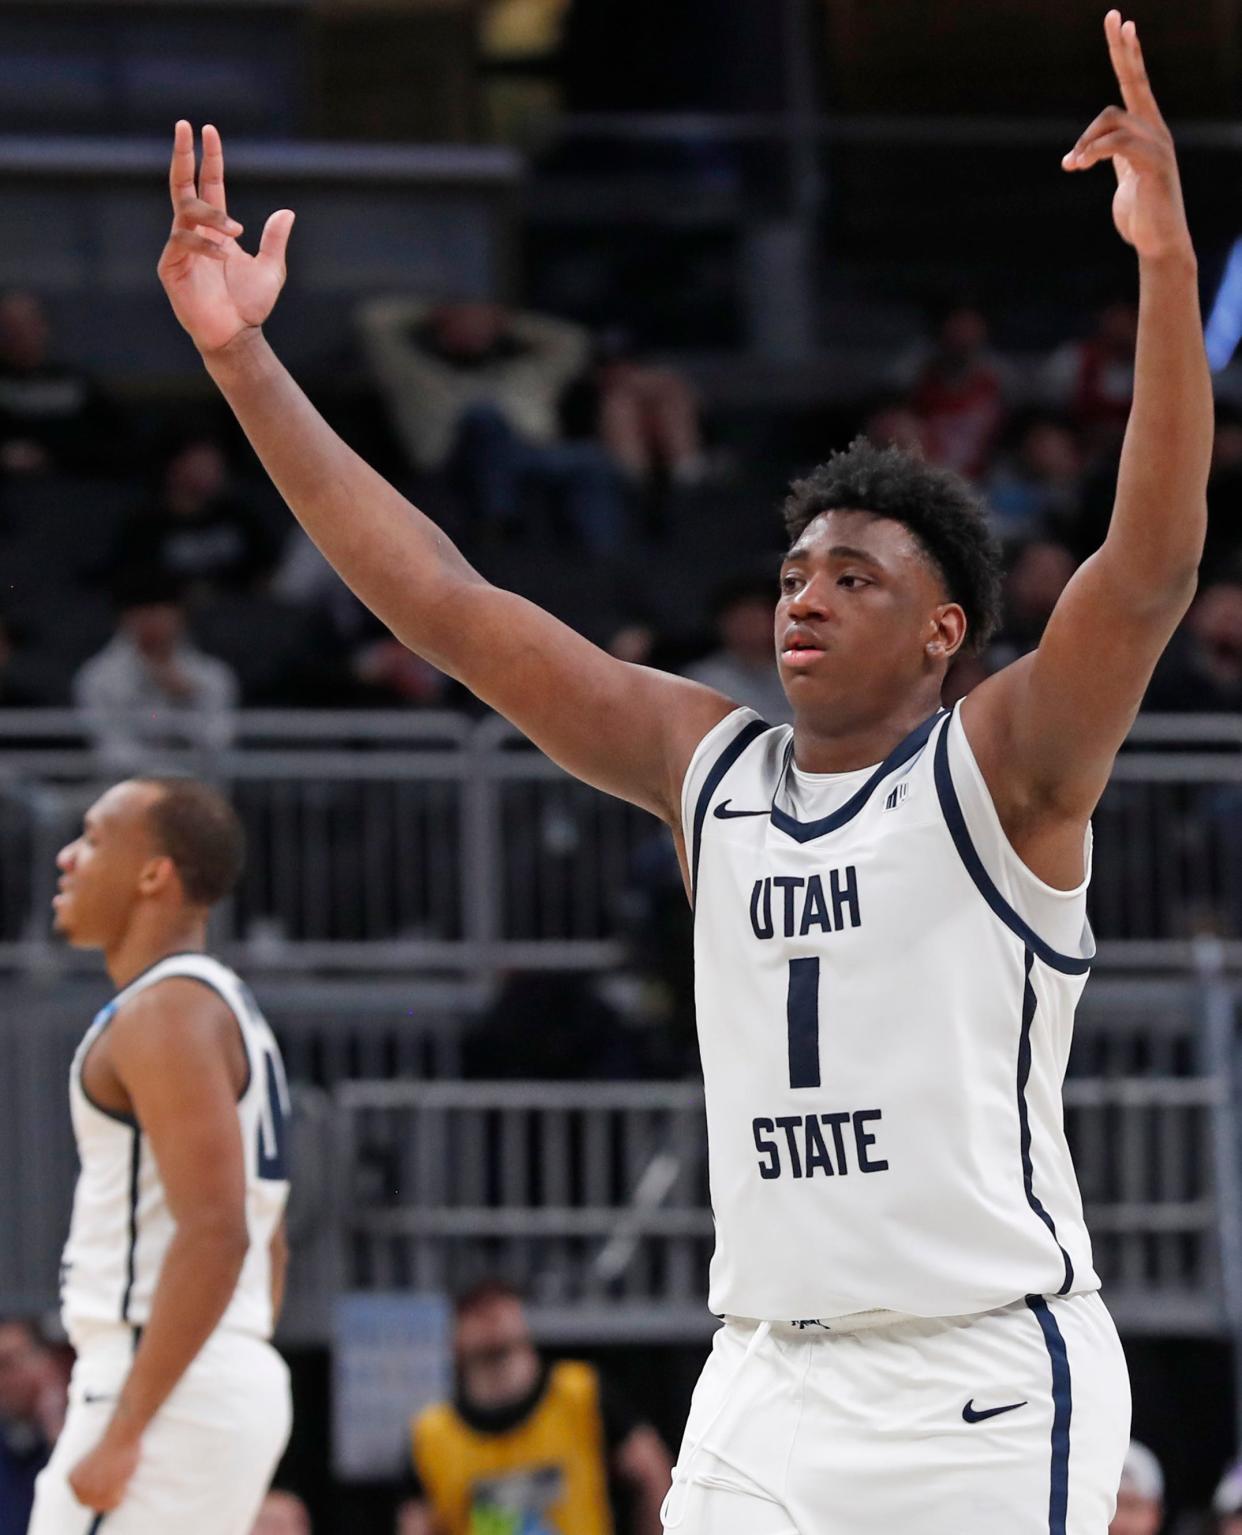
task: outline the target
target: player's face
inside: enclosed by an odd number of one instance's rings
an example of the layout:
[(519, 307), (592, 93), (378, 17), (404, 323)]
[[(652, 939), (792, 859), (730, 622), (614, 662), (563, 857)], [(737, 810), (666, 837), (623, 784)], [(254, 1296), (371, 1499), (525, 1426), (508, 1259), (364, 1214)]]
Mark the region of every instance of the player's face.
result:
[(148, 812), (159, 791), (148, 785), (126, 782), (112, 787), (86, 811), (81, 834), (58, 853), (57, 866), (61, 874), (53, 904), (55, 929), (77, 948), (105, 947), (124, 930), (139, 894), (143, 874), (159, 854), (151, 839)]
[(940, 635), (940, 618), (949, 607), (941, 578), (913, 536), (901, 523), (865, 512), (843, 510), (823, 513), (810, 523), (783, 560), (775, 619), (775, 643), (781, 679), (796, 715), (831, 729), (858, 713), (879, 714), (896, 705), (928, 676), (928, 644)]
[(1161, 1527), (1162, 1513), (1160, 1504), (1124, 1489), (1118, 1495), (1116, 1514), (1109, 1528), (1108, 1535), (1156, 1535)]

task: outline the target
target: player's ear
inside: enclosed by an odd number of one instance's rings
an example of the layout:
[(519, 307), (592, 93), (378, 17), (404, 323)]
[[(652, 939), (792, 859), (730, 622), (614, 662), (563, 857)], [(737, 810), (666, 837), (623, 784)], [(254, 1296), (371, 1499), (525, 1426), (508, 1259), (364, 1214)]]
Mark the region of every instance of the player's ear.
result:
[(926, 644), (926, 652), (930, 659), (948, 663), (961, 647), (966, 637), (967, 624), (963, 609), (956, 602), (939, 605), (932, 614), (930, 628), (931, 632)]
[(139, 891), (143, 896), (151, 897), (164, 893), (177, 879), (176, 869), (172, 858), (166, 855), (160, 855), (147, 860), (139, 874)]

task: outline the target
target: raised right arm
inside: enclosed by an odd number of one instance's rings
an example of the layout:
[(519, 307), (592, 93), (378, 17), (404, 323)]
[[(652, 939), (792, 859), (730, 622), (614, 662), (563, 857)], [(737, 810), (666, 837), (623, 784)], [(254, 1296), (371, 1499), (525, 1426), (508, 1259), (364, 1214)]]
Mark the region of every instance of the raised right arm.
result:
[(332, 431), (271, 351), (260, 328), (280, 292), (292, 215), (284, 209), (268, 220), (257, 257), (246, 254), (236, 242), (240, 229), (226, 214), (220, 138), (212, 127), (203, 130), (203, 164), (196, 187), (193, 138), (188, 123), (178, 123), (171, 172), (174, 225), (159, 268), (172, 305), (273, 481), (305, 530), (355, 593), (404, 644), (459, 681), (512, 722), (554, 760), (578, 778), (651, 811), (678, 828), (681, 780), (697, 742), (734, 706), (720, 695), (688, 680), (618, 661), (527, 600), (484, 581), (445, 535), (364, 462)]

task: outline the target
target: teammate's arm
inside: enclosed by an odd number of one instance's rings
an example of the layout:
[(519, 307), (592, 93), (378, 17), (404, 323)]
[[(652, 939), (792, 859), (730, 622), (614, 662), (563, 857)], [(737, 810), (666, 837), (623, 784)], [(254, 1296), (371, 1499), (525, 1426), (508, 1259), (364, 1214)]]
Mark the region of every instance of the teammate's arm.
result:
[(614, 659), (532, 604), (481, 579), (447, 537), (346, 446), (320, 416), (270, 350), (260, 329), (283, 285), (292, 213), (283, 209), (270, 217), (254, 258), (236, 243), (241, 228), (226, 215), (222, 146), (215, 128), (204, 127), (202, 170), (196, 188), (193, 135), (187, 122), (177, 124), (170, 178), (175, 223), (158, 268), (170, 301), (273, 481), (305, 529), (350, 587), (404, 644), (456, 679), (513, 722), (551, 757), (580, 779), (644, 807), (676, 825), (682, 777), (696, 744), (733, 706), (701, 685)]
[(1135, 26), (1112, 11), (1105, 20), (1110, 55), (1126, 107), (1105, 109), (1063, 162), (1073, 172), (1111, 159), (1118, 181), (1113, 207), (1117, 229), (1138, 252), (1140, 299), (1134, 399), (1122, 452), (1114, 510), (1104, 545), (1076, 572), (1057, 605), (1038, 650), (981, 684), (962, 706), (967, 732), (1011, 840), (1030, 865), (1053, 884), (1074, 884), (1081, 877), (1082, 836), (1160, 656), (1192, 600), (1206, 531), (1206, 489), (1213, 433), (1213, 403), (1199, 311), (1196, 259), (1186, 221), (1173, 143), (1150, 89)]
[(130, 1371), (99, 1445), (80, 1461), (69, 1478), (76, 1497), (86, 1506), (106, 1513), (117, 1506), (137, 1464), (142, 1434), (219, 1322), (233, 1294), (248, 1247), (244, 1156), (236, 1108), (239, 1088), (237, 1025), (218, 996), (191, 979), (171, 978), (146, 989), (123, 1007), (109, 1027), (109, 1060), (153, 1154), (176, 1228), (159, 1274), (149, 1316)]

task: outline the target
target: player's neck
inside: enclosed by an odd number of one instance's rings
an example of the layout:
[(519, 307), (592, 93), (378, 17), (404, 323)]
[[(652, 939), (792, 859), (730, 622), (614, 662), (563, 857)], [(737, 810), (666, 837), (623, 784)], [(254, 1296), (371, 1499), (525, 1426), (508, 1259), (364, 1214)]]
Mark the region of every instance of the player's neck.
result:
[(129, 927), (116, 943), (105, 950), (105, 963), (110, 978), (118, 991), (168, 956), (188, 952), (203, 952), (206, 948), (206, 921), (204, 916), (183, 912), (169, 914), (153, 912), (149, 914), (138, 913)]
[(937, 696), (918, 696), (887, 715), (844, 722), (839, 726), (805, 718), (796, 718), (794, 726), (794, 763), (801, 771), (812, 773), (841, 773), (872, 766), (883, 761), (894, 748), (941, 707)]

